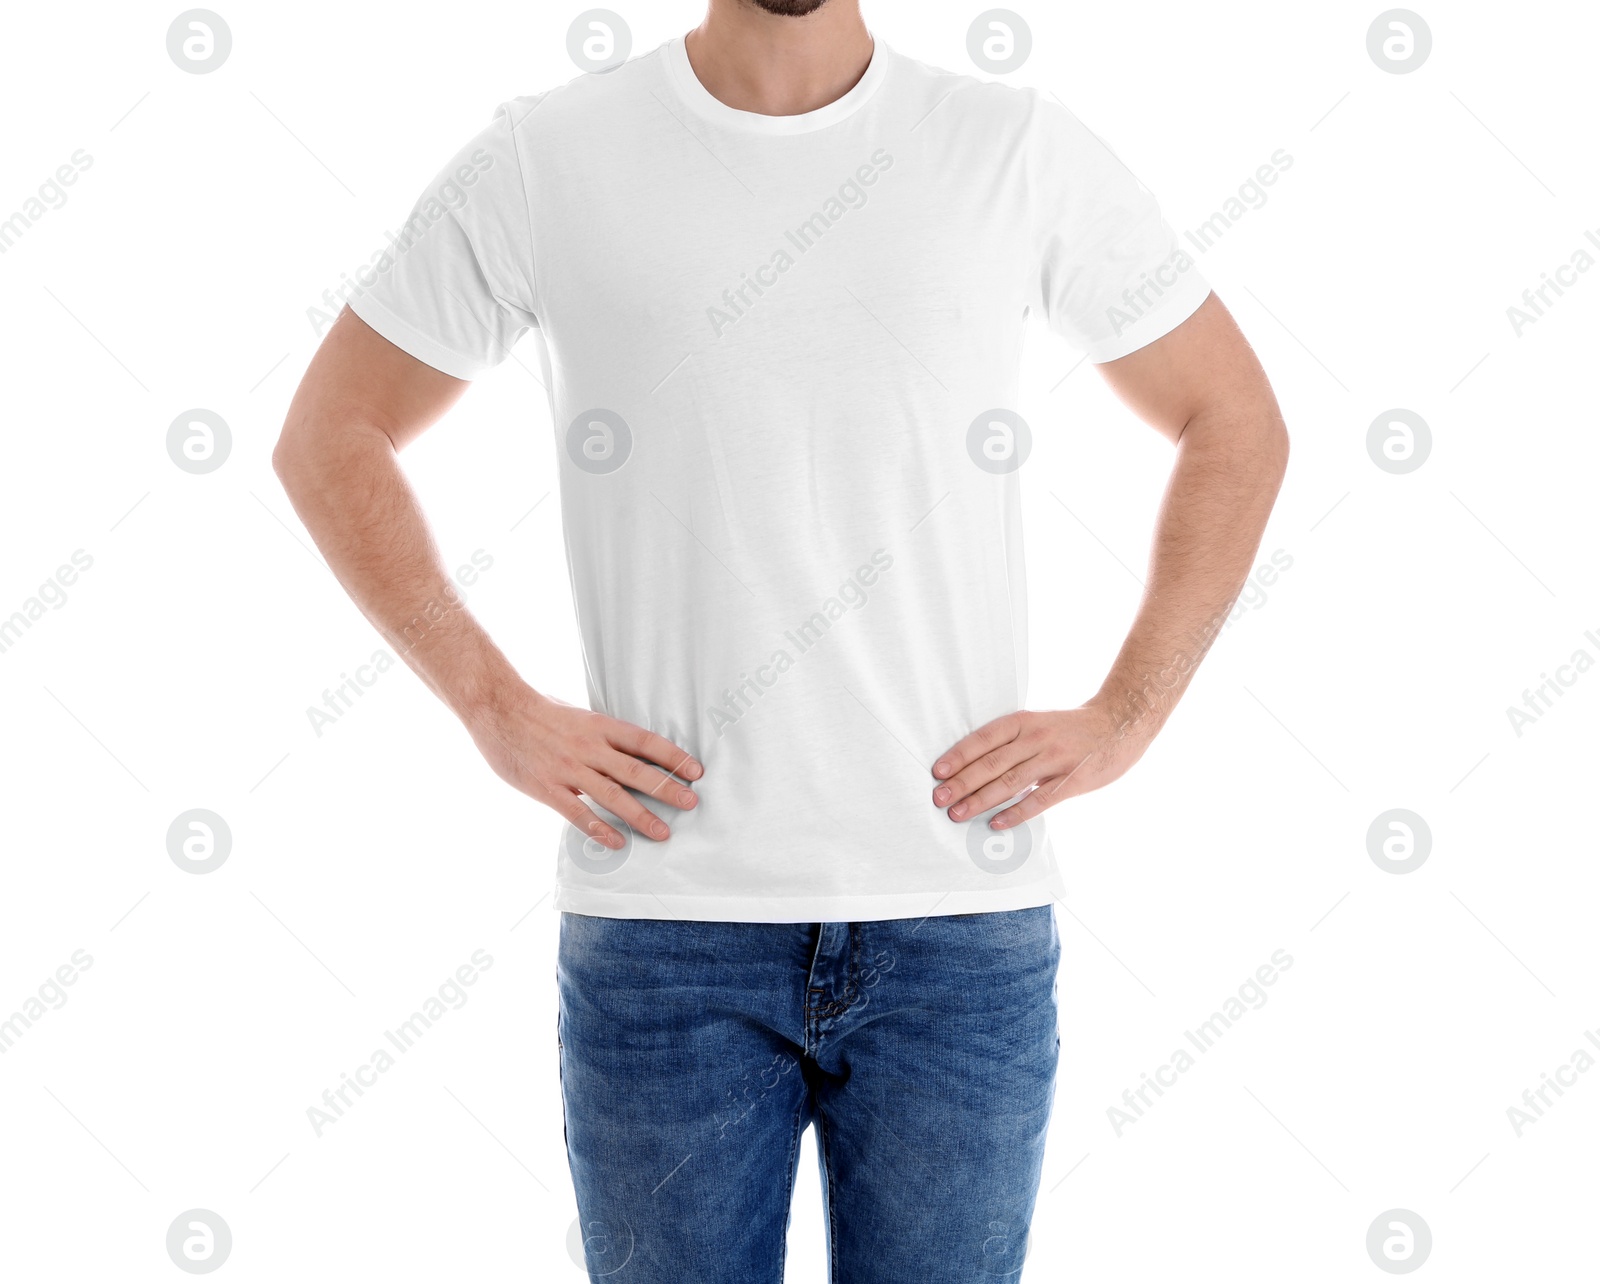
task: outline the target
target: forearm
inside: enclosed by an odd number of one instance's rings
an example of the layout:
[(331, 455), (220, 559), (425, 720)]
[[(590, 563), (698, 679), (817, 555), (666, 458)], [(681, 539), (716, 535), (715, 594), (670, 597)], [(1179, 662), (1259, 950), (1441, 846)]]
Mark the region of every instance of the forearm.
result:
[(989, 821), (991, 829), (1010, 829), (1062, 800), (1107, 786), (1137, 762), (1176, 704), (1221, 629), (1245, 582), (1287, 465), (1288, 437), (1266, 375), (1221, 301), (1211, 294), (1194, 313), (1156, 341), (1099, 367), (1107, 381), (1133, 413), (1176, 445), (1176, 459), (1157, 520), (1144, 595), (1131, 628), (1098, 694), (1076, 709), (1006, 714), (969, 733), (933, 763), (933, 802), (959, 823), (1006, 803)]
[[(464, 606), (397, 458), (398, 451), (441, 418), (469, 384), (429, 366), (382, 338), (347, 308), (339, 315), (302, 380), (272, 459), (292, 503), (341, 585), (394, 649), (461, 719), (487, 762), (503, 780), (552, 809), (587, 837), (617, 851), (627, 847), (622, 829), (665, 841), (671, 829), (636, 796), (645, 793), (662, 806), (692, 809), (698, 796), (682, 782), (699, 779), (704, 769), (683, 747), (641, 727), (542, 695), (526, 684)], [(587, 800), (609, 809), (618, 824), (603, 821)]]
[(1286, 432), (1269, 389), (1257, 395), (1221, 402), (1197, 412), (1179, 437), (1175, 462), (1154, 535), (1145, 592), (1132, 627), (1094, 702), (1113, 712), (1118, 735), (1152, 736), (1164, 723), (1223, 626), (1247, 578), (1284, 473), (1288, 452)]
[(307, 423), (292, 413), (274, 456), (274, 466), (294, 507), (339, 582), (393, 649), (464, 721), (494, 704), (502, 693), (521, 685), (513, 668), (466, 607), (448, 572), (387, 432), (355, 411), (342, 413), (337, 423)]

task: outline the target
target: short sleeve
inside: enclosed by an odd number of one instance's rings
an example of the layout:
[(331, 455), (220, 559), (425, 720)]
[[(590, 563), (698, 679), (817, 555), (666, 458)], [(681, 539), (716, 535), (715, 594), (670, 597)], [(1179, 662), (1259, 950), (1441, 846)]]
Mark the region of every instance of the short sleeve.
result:
[(1038, 97), (1033, 114), (1030, 159), (1030, 200), (1038, 267), (1037, 294), (1047, 325), (1098, 364), (1124, 356), (1169, 333), (1196, 311), (1211, 291), (1195, 262), (1161, 214), (1155, 198), (1104, 144), (1065, 108)]
[(402, 228), (388, 233), (388, 249), (357, 278), (360, 289), (347, 300), (352, 311), (381, 335), (421, 361), (459, 379), (473, 379), (502, 362), (523, 333), (536, 324), (528, 199), (515, 130), (537, 99), (517, 99), (498, 108), (490, 124), (456, 153), (421, 195)]

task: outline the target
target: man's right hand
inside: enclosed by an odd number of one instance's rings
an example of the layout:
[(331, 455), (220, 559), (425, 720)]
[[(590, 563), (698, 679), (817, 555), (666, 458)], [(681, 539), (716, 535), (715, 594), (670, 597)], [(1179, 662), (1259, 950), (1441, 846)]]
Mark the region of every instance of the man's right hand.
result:
[(590, 809), (579, 795), (586, 795), (643, 835), (659, 841), (670, 837), (668, 825), (626, 791), (632, 788), (668, 805), (687, 810), (697, 805), (697, 795), (674, 776), (696, 781), (704, 769), (691, 755), (661, 736), (630, 723), (553, 699), (524, 686), (510, 699), (469, 718), (465, 724), (482, 754), (500, 777), (524, 793), (552, 808), (585, 834), (616, 850), (625, 845), (623, 836)]
[(341, 584), (408, 665), (460, 716), (485, 757), (503, 779), (558, 812), (585, 834), (616, 850), (625, 844), (621, 834), (584, 805), (584, 794), (638, 832), (658, 841), (669, 837), (668, 826), (627, 792), (628, 787), (682, 810), (695, 806), (698, 798), (669, 773), (694, 781), (704, 767), (671, 742), (639, 727), (540, 695), (525, 684), (462, 602), (397, 460), (397, 452), (438, 421), (469, 384), (425, 364), (386, 340), (346, 307), (326, 336), (297, 391), (272, 461), (292, 503)]

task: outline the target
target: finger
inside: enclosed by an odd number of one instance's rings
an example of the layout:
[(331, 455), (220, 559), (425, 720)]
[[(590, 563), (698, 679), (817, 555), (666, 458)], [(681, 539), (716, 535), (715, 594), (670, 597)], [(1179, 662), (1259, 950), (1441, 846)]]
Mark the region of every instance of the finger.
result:
[(625, 844), (625, 839), (617, 830), (594, 813), (577, 794), (563, 788), (553, 791), (553, 796), (542, 800), (556, 811), (588, 838), (592, 838), (615, 850), (621, 849)]
[(1022, 722), (1018, 714), (1012, 713), (991, 721), (965, 737), (940, 756), (933, 768), (933, 774), (940, 779), (948, 779), (984, 754), (1016, 738)]
[[(948, 807), (957, 805), (1033, 756), (1033, 749), (1021, 739), (1013, 739), (1000, 745), (979, 757), (950, 779), (934, 788), (933, 797), (934, 805)], [(965, 814), (970, 815), (975, 810), (969, 806)]]
[(704, 767), (689, 754), (666, 738), (630, 723), (611, 718), (607, 730), (607, 739), (612, 746), (635, 757), (650, 761), (687, 780), (698, 779), (703, 773)]
[(1073, 769), (1060, 775), (1047, 776), (1038, 782), (1038, 787), (1016, 805), (996, 813), (988, 823), (998, 829), (1009, 829), (1035, 817), (1047, 807), (1052, 807), (1062, 801), (1098, 789), (1101, 782), (1094, 763), (1094, 751), (1086, 753)]
[(1038, 758), (1029, 758), (1005, 771), (956, 805), (949, 808), (947, 813), (953, 821), (967, 820), (1004, 803), (1020, 794), (1034, 784), (1044, 767)]
[(627, 823), (636, 831), (659, 842), (671, 836), (667, 825), (641, 804), (617, 782), (593, 769), (584, 773), (582, 789), (588, 796)]
[(989, 822), (989, 829), (994, 830), (1005, 830), (1014, 828), (1024, 823), (1047, 808), (1049, 801), (1038, 801), (1044, 792), (1043, 788), (1037, 788), (1031, 791), (1014, 806), (997, 813)]
[(686, 810), (697, 806), (698, 796), (690, 789), (657, 767), (620, 752), (607, 754), (603, 762), (595, 764), (596, 769), (625, 786), (645, 793), (666, 804)]
[(1007, 829), (1023, 823), (1059, 802), (1092, 791), (1096, 786), (1092, 771), (1086, 768), (1090, 757), (1085, 757), (1078, 767), (1067, 773), (1042, 779), (1037, 786), (1015, 805), (996, 814), (989, 823), (992, 828)]

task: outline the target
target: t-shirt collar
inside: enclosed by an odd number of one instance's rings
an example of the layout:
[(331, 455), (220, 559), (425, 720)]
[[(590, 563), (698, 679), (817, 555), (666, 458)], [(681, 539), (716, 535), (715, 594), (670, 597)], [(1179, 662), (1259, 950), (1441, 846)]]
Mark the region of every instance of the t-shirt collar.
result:
[(679, 98), (699, 116), (744, 133), (793, 134), (809, 132), (829, 126), (851, 115), (870, 99), (884, 79), (890, 53), (882, 40), (874, 37), (870, 62), (860, 80), (840, 98), (812, 111), (794, 115), (778, 116), (740, 110), (723, 103), (708, 91), (695, 74), (687, 54), (685, 40), (680, 36), (668, 42), (664, 48), (668, 76)]

